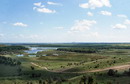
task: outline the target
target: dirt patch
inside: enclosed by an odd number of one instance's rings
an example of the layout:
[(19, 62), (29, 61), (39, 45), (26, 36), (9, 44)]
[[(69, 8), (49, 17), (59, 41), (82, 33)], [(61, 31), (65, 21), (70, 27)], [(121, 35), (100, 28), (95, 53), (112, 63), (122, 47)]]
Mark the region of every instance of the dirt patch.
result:
[[(46, 67), (41, 66), (35, 63), (31, 62), (31, 64), (42, 69), (44, 69), (51, 72), (60, 73), (81, 73), (94, 72), (99, 72), (106, 71), (110, 69), (118, 70), (122, 70), (129, 69), (130, 68), (130, 64), (122, 65), (110, 67), (102, 69), (93, 70), (89, 71), (77, 72), (63, 72), (68, 69), (59, 70), (55, 71), (48, 70), (48, 68)], [(69, 69), (70, 69), (70, 68), (69, 67)]]
[(31, 64), (42, 69), (48, 70), (48, 68), (47, 67), (43, 67), (35, 63), (31, 62)]
[(129, 69), (130, 67), (130, 65), (122, 65), (118, 66), (115, 66), (107, 68), (95, 70), (89, 71), (87, 72), (98, 72), (105, 71), (111, 69), (118, 70), (122, 70)]

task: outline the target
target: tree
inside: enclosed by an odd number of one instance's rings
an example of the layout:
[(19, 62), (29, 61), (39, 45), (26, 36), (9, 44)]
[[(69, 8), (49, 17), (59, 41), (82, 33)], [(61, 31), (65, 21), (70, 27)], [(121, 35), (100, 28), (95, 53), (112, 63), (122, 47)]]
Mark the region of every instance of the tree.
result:
[(39, 80), (39, 84), (42, 84), (42, 80)]
[(108, 73), (106, 73), (110, 76), (113, 76), (118, 72), (113, 70), (114, 69), (109, 69)]
[(83, 84), (81, 83), (86, 84), (87, 80), (87, 77), (85, 76), (84, 75), (81, 79), (79, 84)]
[(32, 65), (31, 68), (33, 71), (35, 69)]
[(92, 76), (89, 76), (88, 79), (88, 84), (93, 84), (94, 82), (94, 80)]

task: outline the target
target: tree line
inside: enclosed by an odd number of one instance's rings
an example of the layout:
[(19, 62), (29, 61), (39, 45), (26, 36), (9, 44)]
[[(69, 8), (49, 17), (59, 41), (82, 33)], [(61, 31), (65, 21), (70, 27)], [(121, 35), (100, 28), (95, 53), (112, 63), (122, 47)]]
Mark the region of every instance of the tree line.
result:
[(12, 66), (21, 65), (21, 62), (15, 59), (13, 59), (9, 57), (0, 56), (0, 64), (3, 64)]
[(61, 51), (65, 51), (72, 52), (85, 53), (95, 53), (99, 51), (97, 49), (89, 48), (59, 48), (56, 50)]
[(4, 47), (0, 47), (0, 54), (7, 54), (18, 53), (23, 50), (27, 50), (29, 49), (23, 46), (2, 46)]
[(23, 46), (3, 46), (5, 47), (0, 47), (0, 52), (3, 51), (10, 51), (21, 50), (25, 50), (29, 49)]

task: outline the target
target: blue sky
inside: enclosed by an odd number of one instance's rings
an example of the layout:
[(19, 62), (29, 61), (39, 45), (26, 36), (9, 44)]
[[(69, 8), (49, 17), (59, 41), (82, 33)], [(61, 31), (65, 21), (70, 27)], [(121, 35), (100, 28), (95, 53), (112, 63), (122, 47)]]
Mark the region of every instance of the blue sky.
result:
[(40, 42), (38, 43), (47, 42), (130, 42), (129, 35), (130, 37), (130, 11), (129, 7), (130, 5), (130, 0), (1, 0), (0, 3), (0, 42)]

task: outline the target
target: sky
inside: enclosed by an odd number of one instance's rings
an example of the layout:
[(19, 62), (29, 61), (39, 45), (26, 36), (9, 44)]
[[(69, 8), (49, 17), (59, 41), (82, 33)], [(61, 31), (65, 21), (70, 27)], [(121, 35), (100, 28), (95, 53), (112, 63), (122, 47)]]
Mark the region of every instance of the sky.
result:
[(51, 42), (49, 43), (62, 42), (130, 42), (130, 6), (130, 0), (0, 0), (0, 43), (24, 43), (22, 42), (29, 43), (44, 43)]

